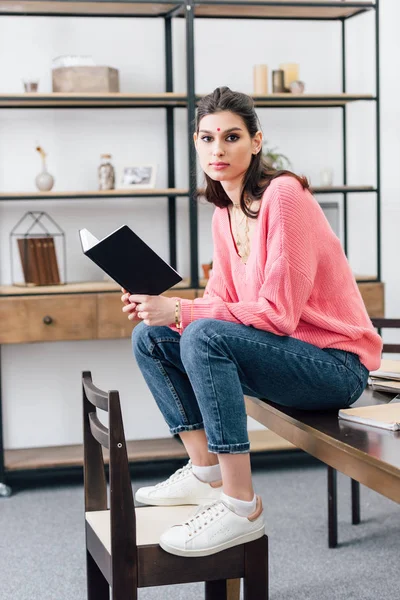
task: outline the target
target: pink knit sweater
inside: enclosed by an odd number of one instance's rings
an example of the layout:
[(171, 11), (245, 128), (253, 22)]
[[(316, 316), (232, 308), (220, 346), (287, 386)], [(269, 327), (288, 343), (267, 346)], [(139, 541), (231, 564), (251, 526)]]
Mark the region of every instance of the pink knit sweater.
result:
[(282, 176), (272, 181), (263, 196), (259, 215), (251, 244), (251, 251), (247, 264), (242, 263), (232, 236), (228, 208), (215, 208), (212, 225), (214, 246), (213, 269), (203, 297), (193, 300), (181, 299), (182, 328), (186, 327), (193, 319), (210, 318), (240, 323), (283, 336), (290, 336), (322, 348), (335, 348), (355, 353), (369, 370), (377, 369), (380, 365), (382, 342), (371, 323), (355, 280), (339, 240), (333, 232), (321, 208), (313, 196), (294, 177)]

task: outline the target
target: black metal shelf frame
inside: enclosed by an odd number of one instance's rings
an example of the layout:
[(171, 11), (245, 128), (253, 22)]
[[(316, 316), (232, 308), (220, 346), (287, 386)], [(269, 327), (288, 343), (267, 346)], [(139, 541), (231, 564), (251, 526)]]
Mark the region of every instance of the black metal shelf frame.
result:
[[(195, 87), (195, 18), (219, 18), (215, 16), (196, 16), (196, 7), (202, 5), (224, 6), (309, 7), (338, 7), (338, 2), (296, 2), (285, 0), (266, 0), (262, 2), (246, 0), (231, 2), (227, 0), (159, 0), (155, 3), (150, 0), (116, 0), (115, 4), (123, 4), (127, 5), (144, 4), (174, 5), (172, 9), (160, 14), (153, 14), (150, 9), (148, 14), (80, 13), (60, 13), (55, 10), (46, 12), (17, 12), (3, 9), (5, 2), (0, 0), (0, 16), (112, 17), (125, 18), (139, 18), (144, 17), (165, 18), (165, 92), (173, 92), (172, 35), (172, 19), (176, 17), (185, 17), (186, 35), (187, 119), (187, 140), (188, 144), (190, 253), (190, 287), (199, 289), (198, 260), (198, 218), (197, 195), (196, 154), (192, 139), (197, 97)], [(223, 16), (224, 19), (235, 18), (273, 20), (341, 21), (342, 73), (342, 93), (346, 93), (346, 20), (371, 10), (375, 11), (376, 87), (375, 95), (367, 100), (376, 102), (376, 153), (377, 175), (376, 186), (368, 190), (355, 188), (350, 191), (324, 190), (316, 193), (339, 193), (343, 195), (343, 207), (344, 247), (346, 254), (348, 249), (348, 193), (367, 193), (372, 192), (376, 194), (377, 242), (377, 277), (375, 281), (381, 281), (381, 217), (380, 202), (381, 198), (380, 131), (380, 86), (379, 63), (380, 50), (379, 27), (379, 0), (375, 0), (375, 4), (368, 2), (346, 2), (346, 7), (361, 9), (354, 14), (344, 17), (299, 17)], [(167, 160), (168, 188), (175, 188), (174, 110), (178, 105), (164, 106), (166, 113), (167, 135)], [(176, 195), (172, 196), (165, 194), (168, 198), (168, 221), (171, 265), (176, 266), (177, 261), (176, 244), (177, 223), (176, 218)], [(0, 360), (0, 495), (9, 495), (9, 489), (5, 483), (1, 396), (1, 357)], [(343, 172), (343, 184), (347, 186), (348, 172), (347, 139), (347, 119), (346, 106), (331, 105), (342, 110)], [(330, 108), (303, 103), (299, 107), (288, 106), (284, 108)], [(91, 5), (111, 4), (109, 0), (97, 0)], [(72, 0), (56, 0), (53, 5), (62, 3), (67, 4)], [(110, 104), (107, 108), (124, 108), (124, 106), (114, 106)], [(73, 0), (76, 5), (86, 0)], [(148, 107), (143, 94), (143, 106)], [(35, 0), (25, 0), (26, 5)], [(275, 108), (275, 106), (266, 106), (262, 108)], [(287, 102), (292, 99), (288, 95)], [(91, 108), (106, 108), (92, 106)], [(143, 107), (136, 104), (137, 108)]]
[[(374, 9), (375, 17), (375, 71), (376, 87), (375, 94), (366, 101), (374, 101), (376, 106), (376, 154), (377, 176), (376, 187), (372, 189), (376, 194), (377, 263), (376, 268), (377, 277), (374, 281), (381, 282), (381, 176), (380, 155), (380, 75), (379, 71), (380, 59), (379, 16), (379, 0), (375, 0), (374, 5), (369, 2), (362, 2), (354, 3), (346, 1), (346, 7), (361, 8), (358, 12), (347, 17), (335, 18), (325, 17), (303, 18), (306, 20), (341, 21), (341, 38), (342, 94), (347, 93), (346, 62), (346, 20)], [(187, 40), (188, 97), (195, 96), (195, 84), (193, 75), (195, 71), (194, 56), (194, 35), (195, 5), (240, 6), (272, 6), (299, 7), (338, 7), (338, 2), (311, 2), (276, 1), (266, 0), (262, 2), (251, 0), (238, 0), (233, 3), (228, 0), (186, 0)], [(282, 108), (339, 108), (342, 112), (343, 181), (345, 187), (348, 181), (347, 120), (346, 103), (342, 106), (315, 106), (305, 103), (300, 106), (288, 106)], [(343, 212), (344, 250), (347, 256), (348, 250), (348, 194), (354, 191), (335, 192), (343, 194)], [(193, 261), (191, 270), (195, 277), (194, 282), (198, 281), (197, 269), (198, 255), (197, 240), (196, 236), (196, 245), (191, 256)], [(248, 16), (247, 19), (282, 20), (304, 20), (297, 17), (288, 16), (284, 19), (280, 17), (260, 17)], [(197, 231), (197, 212), (194, 208), (191, 217), (191, 227)], [(188, 107), (189, 124), (193, 121), (195, 114), (194, 107)], [(192, 132), (189, 125), (189, 149), (191, 148)], [(196, 157), (189, 154), (191, 164), (195, 164)], [(196, 188), (194, 181), (190, 188), (191, 194)], [(289, 104), (293, 100), (288, 93), (287, 101)], [(216, 16), (203, 16), (199, 18), (219, 18)], [(263, 106), (262, 108), (278, 108), (275, 106)], [(328, 97), (327, 101), (333, 101), (333, 97)], [(238, 18), (237, 15), (231, 18)]]
[[(172, 34), (172, 19), (177, 9), (179, 9), (182, 3), (175, 0), (176, 8), (168, 13), (158, 18), (164, 18), (165, 28), (165, 92), (173, 92)], [(167, 142), (167, 169), (168, 189), (175, 189), (175, 155), (174, 132), (174, 106), (166, 106)], [(170, 264), (175, 267), (177, 262), (176, 243), (176, 231), (177, 227), (176, 214), (176, 196), (163, 195), (168, 197), (168, 222), (170, 257)], [(4, 461), (4, 445), (3, 434), (2, 401), (1, 360), (1, 344), (0, 347), (0, 496), (9, 496), (11, 492), (10, 488), (6, 485), (6, 471)], [(193, 254), (194, 243), (197, 243), (197, 219), (194, 215), (194, 195), (189, 197), (191, 222), (191, 253)], [(194, 115), (194, 88), (192, 98), (188, 102), (188, 107), (192, 109)], [(13, 13), (0, 11), (0, 15), (7, 16)], [(134, 4), (131, 0), (117, 0), (121, 2)], [(191, 270), (193, 275), (194, 262), (192, 256), (191, 263)], [(172, 4), (167, 0), (159, 0), (159, 3)], [(141, 0), (142, 3), (155, 4), (149, 0)], [(193, 154), (190, 152), (190, 164), (193, 164)], [(23, 13), (16, 12), (16, 16), (24, 16)], [(192, 225), (194, 219), (196, 223), (196, 230)], [(63, 2), (68, 2), (71, 0), (57, 0)], [(36, 16), (36, 14), (29, 13), (29, 16)], [(192, 122), (189, 119), (189, 130)], [(79, 14), (78, 16), (92, 16)], [(106, 0), (95, 0), (102, 2)], [(80, 2), (81, 0), (73, 0)], [(70, 14), (66, 16), (74, 16)]]

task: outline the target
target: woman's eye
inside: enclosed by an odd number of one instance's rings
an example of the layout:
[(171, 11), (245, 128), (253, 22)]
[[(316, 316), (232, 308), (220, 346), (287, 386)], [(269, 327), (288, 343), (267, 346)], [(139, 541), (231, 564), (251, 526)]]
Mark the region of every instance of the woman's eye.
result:
[(209, 136), (203, 136), (201, 139), (202, 141), (207, 142), (211, 141), (211, 137)]
[(232, 134), (227, 137), (227, 141), (235, 142), (236, 141), (239, 139), (239, 135), (238, 137), (236, 134)]

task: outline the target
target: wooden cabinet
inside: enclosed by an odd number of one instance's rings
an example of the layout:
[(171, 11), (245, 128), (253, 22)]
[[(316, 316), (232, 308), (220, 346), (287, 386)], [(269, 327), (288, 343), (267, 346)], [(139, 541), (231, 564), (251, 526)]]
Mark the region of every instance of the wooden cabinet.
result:
[(127, 315), (122, 312), (121, 294), (113, 294), (96, 294), (97, 308), (96, 338), (100, 339), (114, 339), (130, 337), (133, 328), (135, 323), (128, 319)]
[[(0, 344), (72, 340), (107, 339), (129, 338), (136, 322), (131, 322), (122, 311), (121, 292), (103, 292), (100, 287), (99, 293), (76, 293), (28, 295), (0, 296)], [(370, 317), (380, 317), (384, 315), (384, 283), (359, 282), (359, 288)], [(190, 299), (202, 296), (204, 289), (175, 289), (165, 293), (166, 297), (177, 296)]]
[(367, 310), (370, 317), (384, 317), (384, 284), (381, 282), (359, 282), (358, 285), (360, 292)]
[(96, 297), (90, 294), (68, 295), (9, 297), (0, 299), (0, 344), (91, 339), (95, 336), (96, 328), (97, 312)]
[(0, 344), (19, 343), (27, 341), (28, 313), (28, 307), (26, 302), (26, 298), (10, 297), (0, 298)]
[[(366, 308), (370, 317), (384, 317), (384, 284), (381, 282), (358, 282), (358, 286)], [(197, 289), (197, 297), (201, 297), (204, 291), (203, 289)]]
[[(122, 312), (121, 292), (99, 293), (76, 293), (33, 295), (0, 297), (0, 344), (97, 339), (116, 339), (130, 337), (135, 322), (128, 320), (127, 315)], [(164, 295), (192, 299), (196, 297), (195, 290), (170, 290)]]

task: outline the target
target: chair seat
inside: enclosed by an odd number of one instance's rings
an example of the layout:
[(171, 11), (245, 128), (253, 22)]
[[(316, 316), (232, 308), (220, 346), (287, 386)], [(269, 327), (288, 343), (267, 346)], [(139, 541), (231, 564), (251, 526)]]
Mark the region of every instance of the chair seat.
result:
[[(158, 544), (161, 534), (169, 528), (186, 520), (198, 510), (198, 506), (188, 505), (182, 506), (160, 507), (141, 507), (135, 509), (136, 518), (137, 546), (143, 546), (147, 545)], [(111, 554), (111, 543), (110, 510), (94, 511), (85, 513), (86, 520), (108, 553)]]

